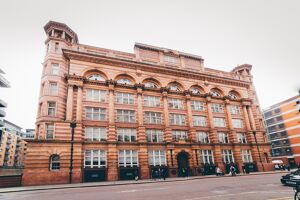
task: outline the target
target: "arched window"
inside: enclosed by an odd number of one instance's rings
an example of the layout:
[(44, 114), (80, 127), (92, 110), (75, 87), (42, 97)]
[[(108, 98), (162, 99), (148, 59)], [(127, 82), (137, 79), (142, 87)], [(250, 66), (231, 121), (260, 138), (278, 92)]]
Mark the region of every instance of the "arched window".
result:
[(201, 94), (201, 93), (200, 89), (196, 87), (192, 87), (191, 89), (190, 87), (190, 92), (193, 94)]
[(54, 154), (50, 156), (50, 167), (49, 167), (51, 171), (56, 171), (60, 169), (60, 156), (56, 154)]
[(158, 88), (158, 86), (153, 82), (145, 82), (144, 84), (146, 88)]
[(214, 89), (213, 88), (210, 92), (210, 94), (214, 97), (220, 97), (221, 95), (221, 94), (218, 90)]
[(116, 83), (121, 84), (125, 84), (130, 85), (132, 83), (131, 80), (130, 80), (126, 78), (122, 78), (116, 81), (118, 82)]
[(97, 74), (92, 74), (94, 75), (90, 75), (88, 78), (88, 80), (102, 81), (106, 81), (105, 80), (102, 76)]
[(234, 99), (238, 99), (238, 97), (237, 93), (233, 92), (229, 92), (229, 95), (228, 93), (229, 98)]
[(168, 88), (170, 91), (179, 92), (183, 89), (180, 88), (182, 88), (179, 84), (175, 83), (170, 83), (168, 86)]
[(168, 87), (170, 88), (169, 89), (172, 91), (180, 91), (180, 88), (176, 85), (172, 85)]

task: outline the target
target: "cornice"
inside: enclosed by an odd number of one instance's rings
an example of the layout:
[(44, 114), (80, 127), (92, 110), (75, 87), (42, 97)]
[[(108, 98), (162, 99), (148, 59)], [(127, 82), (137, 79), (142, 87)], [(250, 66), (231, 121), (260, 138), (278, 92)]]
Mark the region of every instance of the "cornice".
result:
[(107, 56), (93, 54), (85, 52), (80, 52), (71, 50), (63, 49), (63, 53), (66, 58), (71, 59), (82, 61), (97, 63), (111, 65), (124, 68), (128, 68), (136, 70), (138, 69), (144, 71), (157, 73), (170, 75), (180, 77), (190, 78), (198, 80), (206, 81), (216, 83), (221, 83), (221, 84), (237, 86), (242, 87), (249, 88), (251, 83), (244, 81), (232, 79), (225, 77), (221, 77), (211, 74), (206, 74), (204, 73), (191, 71), (164, 66), (146, 63), (142, 63), (138, 61), (122, 59), (122, 58), (107, 57)]

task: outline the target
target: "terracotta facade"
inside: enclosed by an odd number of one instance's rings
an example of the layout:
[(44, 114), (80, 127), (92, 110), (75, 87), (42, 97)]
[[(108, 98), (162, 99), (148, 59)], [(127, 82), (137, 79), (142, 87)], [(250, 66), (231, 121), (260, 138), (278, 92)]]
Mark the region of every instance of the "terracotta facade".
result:
[(263, 114), (267, 130), (268, 135), (271, 142), (272, 154), (273, 160), (282, 160), (284, 164), (293, 167), (300, 166), (300, 137), (299, 133), (300, 129), (299, 115), (300, 105), (300, 96), (295, 96), (293, 97), (269, 107), (269, 108), (264, 109)]
[[(44, 28), (47, 35), (46, 46), (46, 56), (43, 64), (44, 68), (42, 78), (35, 140), (28, 141), (28, 150), (23, 178), (23, 185), (67, 183), (69, 174), (71, 135), (70, 122), (75, 120), (77, 124), (75, 131), (73, 174), (73, 182), (127, 179), (137, 175), (143, 179), (151, 178), (159, 167), (169, 176), (184, 176), (188, 170), (189, 175), (200, 175), (204, 171), (212, 174), (216, 165), (224, 171), (227, 165), (234, 164), (240, 171), (245, 164), (251, 164), (261, 172), (262, 166), (253, 134), (255, 130), (262, 162), (265, 170), (271, 170), (270, 157), (270, 147), (262, 120), (262, 116), (252, 80), (251, 65), (246, 64), (234, 68), (231, 72), (227, 72), (206, 68), (201, 57), (173, 50), (136, 43), (134, 49), (134, 54), (79, 44), (77, 34), (64, 24), (50, 21)], [(59, 169), (51, 170), (52, 155), (57, 155), (59, 159)], [(250, 154), (242, 157), (242, 151)], [(101, 135), (93, 139), (95, 133)], [(245, 139), (238, 138), (238, 134)]]

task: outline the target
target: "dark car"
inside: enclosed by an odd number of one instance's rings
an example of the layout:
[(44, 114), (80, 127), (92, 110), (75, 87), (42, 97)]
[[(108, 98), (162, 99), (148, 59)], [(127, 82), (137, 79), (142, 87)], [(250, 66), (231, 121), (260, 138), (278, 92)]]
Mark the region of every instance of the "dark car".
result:
[(295, 171), (290, 173), (291, 174), (287, 174), (283, 176), (282, 177), (280, 180), (282, 184), (290, 186), (294, 186), (298, 181), (297, 181), (297, 177), (294, 176), (299, 176), (300, 174), (300, 169), (299, 169)]

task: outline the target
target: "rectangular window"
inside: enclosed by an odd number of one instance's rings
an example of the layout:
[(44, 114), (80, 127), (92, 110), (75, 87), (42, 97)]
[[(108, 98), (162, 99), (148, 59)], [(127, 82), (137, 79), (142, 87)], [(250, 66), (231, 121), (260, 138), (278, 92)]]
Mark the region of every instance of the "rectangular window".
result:
[(135, 142), (136, 140), (137, 135), (136, 133), (136, 129), (126, 128), (118, 128), (117, 131), (118, 141), (123, 142)]
[(224, 109), (223, 105), (214, 103), (213, 104), (212, 102), (211, 107), (212, 112), (217, 113), (224, 113)]
[(86, 127), (85, 130), (85, 137), (87, 141), (106, 141), (107, 139), (107, 132), (106, 128), (102, 127)]
[(52, 63), (51, 66), (51, 74), (54, 75), (59, 75), (59, 64), (57, 63)]
[(55, 113), (56, 109), (56, 102), (48, 102), (48, 115), (51, 116), (55, 116), (55, 115), (56, 111)]
[(167, 165), (166, 158), (166, 152), (163, 150), (150, 150), (149, 149), (148, 154), (149, 165), (154, 166), (165, 166)]
[(119, 162), (118, 160), (119, 167), (133, 167), (138, 166), (138, 152), (135, 150), (119, 150), (119, 156), (118, 158)]
[(168, 102), (169, 108), (174, 109), (183, 109), (183, 101), (179, 99), (169, 98), (168, 97)]
[(191, 109), (195, 111), (204, 111), (205, 110), (204, 107), (204, 103), (200, 101), (191, 101)]
[(87, 91), (86, 100), (91, 101), (101, 102), (105, 102), (105, 99), (106, 91), (93, 89), (87, 89)]
[(243, 120), (239, 119), (232, 119), (232, 124), (233, 128), (243, 128)]
[(145, 118), (144, 120), (146, 124), (161, 124), (161, 113), (157, 112), (145, 112)]
[(202, 143), (210, 143), (208, 133), (204, 132), (198, 132), (197, 130), (196, 135), (196, 141)]
[(221, 118), (215, 117), (213, 119), (215, 127), (226, 127), (226, 125), (225, 118)]
[(198, 150), (200, 161), (202, 165), (209, 164), (214, 164), (214, 162), (213, 151), (211, 150)]
[(185, 115), (181, 114), (170, 114), (170, 124), (173, 125), (185, 125)]
[(221, 132), (219, 133), (218, 134), (218, 138), (220, 143), (229, 143), (228, 134), (226, 133)]
[(135, 111), (131, 110), (117, 110), (117, 122), (127, 122), (134, 123), (135, 121)]
[(234, 156), (233, 158), (232, 150), (224, 149), (220, 152), (222, 152), (223, 162), (226, 164), (234, 163)]
[(163, 132), (162, 130), (152, 129), (146, 129), (147, 139), (148, 142), (163, 142)]
[(52, 124), (47, 124), (46, 127), (46, 139), (53, 139), (54, 137), (54, 125)]
[(237, 138), (239, 143), (247, 143), (246, 136), (244, 133), (237, 133)]
[(172, 139), (175, 141), (184, 140), (184, 141), (188, 139), (187, 134), (187, 132), (186, 131), (182, 131), (176, 130), (177, 131), (172, 131)]
[(241, 152), (243, 163), (248, 163), (252, 162), (252, 159), (251, 152), (248, 148), (247, 150), (241, 150)]
[(231, 105), (230, 108), (230, 113), (233, 114), (237, 114), (235, 115), (241, 114), (240, 106), (235, 105)]
[(57, 95), (58, 89), (57, 83), (53, 82), (50, 82), (49, 87), (49, 94), (52, 95)]
[(84, 155), (84, 168), (97, 168), (106, 167), (107, 161), (106, 151), (102, 150), (85, 150)]
[(104, 108), (88, 107), (86, 107), (86, 119), (89, 120), (106, 120), (106, 109)]
[(116, 99), (117, 103), (124, 104), (130, 104), (130, 105), (134, 104), (134, 95), (129, 93), (122, 93), (118, 92), (117, 94), (116, 92)]
[(192, 116), (193, 122), (193, 126), (207, 126), (207, 121), (206, 117), (202, 116), (194, 116), (196, 115)]
[(144, 98), (144, 106), (153, 107), (160, 107), (160, 97), (154, 96), (149, 96), (145, 95)]

